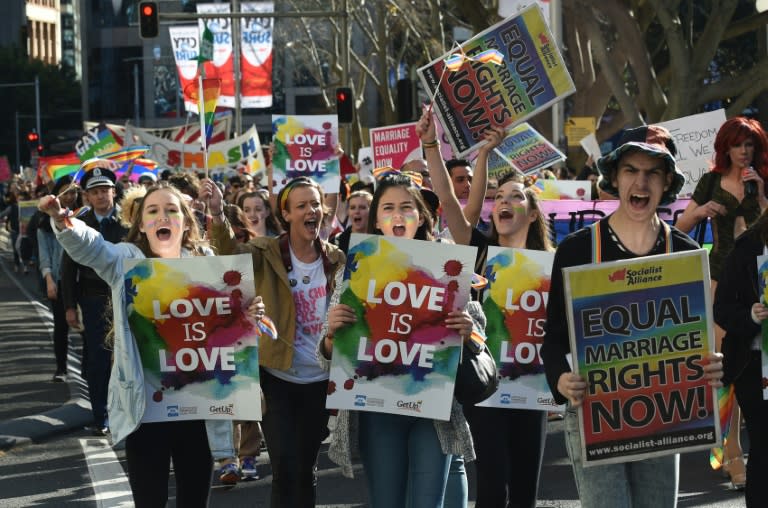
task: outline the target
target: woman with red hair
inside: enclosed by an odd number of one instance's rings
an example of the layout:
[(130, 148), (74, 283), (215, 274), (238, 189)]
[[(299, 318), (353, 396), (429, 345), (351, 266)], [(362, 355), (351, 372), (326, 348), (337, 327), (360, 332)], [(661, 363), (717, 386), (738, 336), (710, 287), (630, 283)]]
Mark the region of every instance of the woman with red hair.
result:
[[(717, 286), (725, 259), (733, 249), (735, 241), (760, 215), (768, 206), (765, 181), (768, 177), (768, 136), (758, 121), (744, 117), (736, 117), (728, 120), (720, 127), (714, 143), (715, 154), (713, 171), (702, 176), (697, 185), (689, 205), (674, 226), (687, 233), (700, 221), (710, 218), (713, 235), (713, 245), (709, 259), (713, 296)], [(729, 433), (725, 441), (722, 460), (723, 469), (729, 475), (733, 488), (743, 488), (746, 483), (746, 471), (739, 439), (740, 431), (740, 409), (734, 404)], [(715, 330), (716, 348), (720, 351), (724, 331), (717, 325)]]

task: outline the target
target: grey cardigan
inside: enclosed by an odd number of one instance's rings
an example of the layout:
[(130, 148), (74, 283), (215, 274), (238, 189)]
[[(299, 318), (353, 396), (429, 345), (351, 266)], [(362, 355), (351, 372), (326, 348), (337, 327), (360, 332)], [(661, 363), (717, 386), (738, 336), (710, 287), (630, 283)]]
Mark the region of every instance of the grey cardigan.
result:
[[(358, 424), (358, 411), (344, 410), (339, 410), (328, 454), (329, 458), (340, 467), (344, 476), (353, 478), (352, 457), (359, 455)], [(462, 407), (454, 397), (449, 421), (433, 420), (434, 424), (443, 453), (454, 455), (462, 455), (466, 463), (475, 460), (474, 447), (469, 427), (462, 411)], [(477, 302), (472, 301), (467, 304), (466, 309), (472, 317), (475, 327), (484, 333), (486, 321), (481, 305)], [(336, 285), (328, 305), (329, 309), (339, 304), (341, 295), (343, 274), (344, 270), (339, 270), (336, 275)], [(316, 353), (318, 361), (325, 370), (330, 371), (331, 361), (323, 355), (321, 350), (324, 340), (319, 340), (317, 346)], [(326, 337), (328, 324), (326, 320), (321, 331), (321, 337)]]

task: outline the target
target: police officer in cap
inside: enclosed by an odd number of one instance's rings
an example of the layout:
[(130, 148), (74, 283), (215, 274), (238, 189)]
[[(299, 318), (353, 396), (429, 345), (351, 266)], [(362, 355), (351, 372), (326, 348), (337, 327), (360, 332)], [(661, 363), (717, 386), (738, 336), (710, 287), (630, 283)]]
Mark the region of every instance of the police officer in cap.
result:
[[(105, 318), (111, 294), (109, 287), (91, 268), (75, 263), (65, 252), (62, 257), (61, 272), (62, 293), (68, 325), (75, 328), (80, 328), (77, 312), (78, 304), (82, 314), (83, 355), (82, 362), (92, 407), (93, 419), (91, 430), (94, 435), (105, 435), (108, 431), (107, 408), (107, 397), (111, 366), (111, 351), (105, 348), (105, 339), (109, 330), (109, 320)], [(85, 172), (80, 184), (91, 208), (79, 217), (87, 225), (99, 231), (105, 239), (113, 243), (119, 243), (129, 231), (119, 221), (119, 206), (115, 204), (116, 175), (110, 168), (115, 166), (110, 160), (92, 159), (83, 163), (82, 168)]]

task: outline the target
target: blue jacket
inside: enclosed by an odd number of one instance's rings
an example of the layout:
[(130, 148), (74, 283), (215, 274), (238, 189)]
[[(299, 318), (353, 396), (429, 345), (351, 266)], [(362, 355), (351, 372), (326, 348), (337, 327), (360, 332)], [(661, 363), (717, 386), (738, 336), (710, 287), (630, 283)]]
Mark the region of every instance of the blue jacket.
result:
[[(72, 219), (73, 228), (57, 231), (53, 224), (57, 239), (75, 262), (91, 267), (111, 288), (114, 317), (113, 324), (114, 330), (113, 363), (109, 385), (108, 404), (109, 421), (113, 442), (117, 444), (138, 428), (146, 406), (146, 390), (144, 384), (143, 370), (137, 345), (125, 315), (126, 305), (123, 264), (126, 259), (146, 257), (136, 245), (129, 243), (110, 243), (101, 234), (78, 219)], [(210, 448), (214, 458), (234, 456), (232, 441), (232, 422), (225, 420), (206, 420)], [(182, 257), (192, 256), (188, 250), (182, 249)]]

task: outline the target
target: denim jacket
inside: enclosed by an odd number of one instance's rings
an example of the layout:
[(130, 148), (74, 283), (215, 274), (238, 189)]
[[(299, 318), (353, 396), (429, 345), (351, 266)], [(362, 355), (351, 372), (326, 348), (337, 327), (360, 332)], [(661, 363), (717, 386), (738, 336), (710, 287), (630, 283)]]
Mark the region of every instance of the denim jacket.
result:
[[(58, 231), (52, 221), (56, 237), (74, 261), (92, 268), (111, 288), (114, 318), (114, 330), (113, 363), (109, 385), (108, 404), (109, 422), (113, 443), (119, 443), (139, 427), (146, 405), (144, 375), (137, 344), (125, 316), (126, 301), (123, 264), (126, 259), (146, 257), (136, 245), (124, 242), (115, 244), (105, 240), (101, 234), (78, 219), (72, 219), (73, 228)], [(214, 458), (232, 456), (232, 422), (227, 420), (206, 421), (209, 444)], [(188, 250), (182, 248), (182, 257), (192, 256)]]

